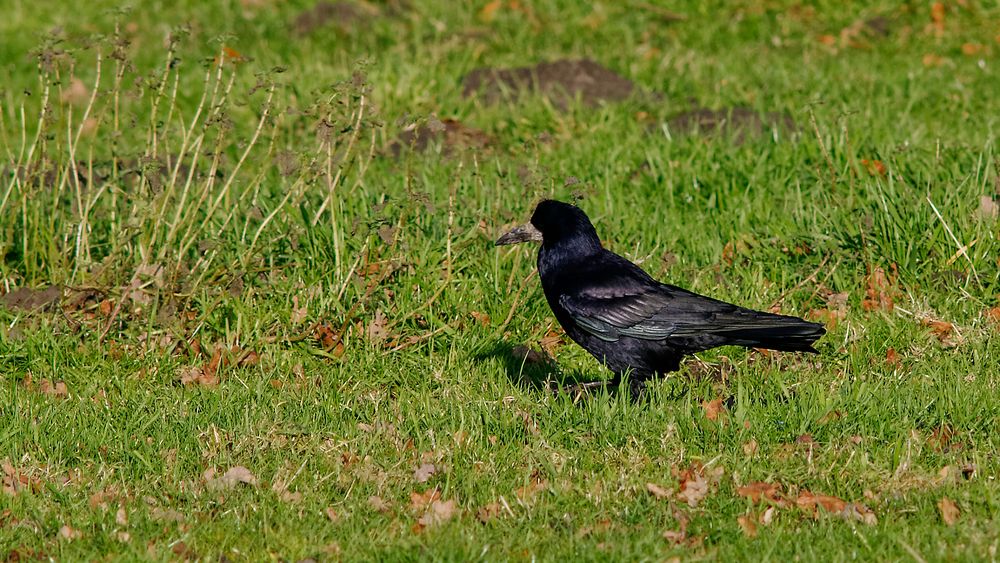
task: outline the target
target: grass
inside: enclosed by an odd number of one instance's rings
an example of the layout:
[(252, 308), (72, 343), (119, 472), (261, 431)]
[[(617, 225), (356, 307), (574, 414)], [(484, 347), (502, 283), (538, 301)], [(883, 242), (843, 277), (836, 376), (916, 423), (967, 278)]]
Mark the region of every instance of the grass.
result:
[[(0, 546), (9, 558), (93, 559), (467, 559), (980, 560), (996, 558), (1000, 339), (987, 311), (998, 305), (998, 221), (981, 207), (998, 198), (996, 68), (996, 8), (975, 2), (946, 4), (942, 19), (928, 5), (756, 2), (670, 5), (685, 19), (670, 22), (650, 4), (504, 3), (494, 12), (439, 2), (376, 5), (371, 20), (297, 35), (290, 25), (307, 5), (250, 1), (126, 10), (100, 0), (76, 11), (16, 1), (0, 26), (0, 250), (0, 292), (59, 284), (63, 300), (57, 308), (0, 308), (0, 446), (5, 493), (0, 494)], [(703, 354), (637, 402), (601, 392), (580, 399), (559, 385), (607, 377), (606, 371), (576, 346), (564, 343), (532, 273), (534, 248), (495, 249), (491, 242), (503, 228), (526, 218), (539, 197), (570, 198), (576, 191), (607, 243), (664, 280), (740, 304), (826, 318), (830, 330), (815, 358), (721, 349)], [(587, 55), (635, 82), (643, 93), (630, 101), (562, 109), (540, 96), (492, 106), (461, 95), (461, 77), (476, 66), (514, 66)], [(715, 109), (739, 106), (791, 115), (798, 131), (736, 141), (728, 135), (684, 135), (664, 123), (693, 105)], [(392, 159), (387, 148), (405, 126), (433, 121), (452, 117), (491, 136), (490, 147), (449, 157), (440, 145)], [(808, 491), (862, 504), (875, 514), (877, 524), (780, 504), (772, 523), (738, 489), (752, 482), (778, 483), (791, 502)], [(550, 346), (558, 364), (526, 364), (510, 351), (515, 345)], [(679, 490), (718, 468), (718, 480), (692, 508)], [(244, 466), (256, 482), (231, 484), (219, 475)], [(855, 24), (877, 17), (889, 22), (886, 36)], [(959, 508), (957, 522), (943, 522), (943, 497)], [(414, 473), (428, 463), (436, 470), (422, 483)], [(668, 490), (666, 500), (649, 493), (648, 482)]]

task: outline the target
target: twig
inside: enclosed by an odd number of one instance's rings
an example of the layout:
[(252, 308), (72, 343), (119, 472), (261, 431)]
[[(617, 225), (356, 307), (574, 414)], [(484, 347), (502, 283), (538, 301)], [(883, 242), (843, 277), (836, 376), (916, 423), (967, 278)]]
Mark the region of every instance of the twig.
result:
[(958, 248), (958, 253), (964, 256), (969, 263), (974, 277), (978, 279), (978, 275), (971, 257), (968, 256), (967, 250), (975, 242), (964, 245), (957, 239), (952, 230), (932, 201), (928, 195), (926, 199), (937, 217), (940, 220), (946, 231)]
[(771, 309), (781, 304), (786, 297), (791, 293), (797, 290), (811, 281), (815, 281), (818, 274), (823, 268), (829, 260), (829, 254), (821, 262), (815, 271), (806, 278), (802, 280), (794, 286), (781, 294), (770, 306)]

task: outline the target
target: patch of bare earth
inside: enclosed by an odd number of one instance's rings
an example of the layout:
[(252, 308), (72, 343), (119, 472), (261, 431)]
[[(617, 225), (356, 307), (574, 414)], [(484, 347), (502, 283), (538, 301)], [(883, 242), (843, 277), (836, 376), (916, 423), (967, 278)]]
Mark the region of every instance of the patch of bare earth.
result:
[(312, 8), (299, 13), (292, 24), (292, 30), (296, 35), (305, 36), (321, 28), (334, 27), (342, 31), (347, 32), (363, 28), (380, 14), (379, 8), (371, 4), (342, 1), (332, 2), (324, 0), (319, 0)]
[(668, 120), (667, 124), (671, 133), (686, 135), (715, 136), (731, 136), (735, 142), (740, 143), (750, 140), (772, 135), (776, 133), (789, 134), (798, 130), (790, 114), (782, 112), (767, 112), (761, 113), (747, 107), (735, 106), (717, 110), (700, 107), (678, 114)]
[(448, 156), (454, 156), (465, 151), (480, 152), (494, 145), (494, 139), (483, 131), (465, 124), (458, 120), (449, 118), (441, 120), (433, 118), (424, 123), (414, 124), (404, 129), (397, 138), (389, 147), (389, 152), (393, 157), (398, 158), (406, 151), (415, 151), (422, 152), (440, 145), (442, 153)]
[(500, 68), (483, 67), (473, 70), (463, 79), (463, 94), (467, 97), (477, 96), (485, 102), (491, 104), (515, 98), (526, 93), (541, 95), (551, 100), (554, 105), (564, 109), (577, 97), (584, 105), (595, 106), (602, 103), (622, 101), (632, 96), (636, 89), (634, 83), (591, 59), (565, 60), (541, 63), (530, 67)]

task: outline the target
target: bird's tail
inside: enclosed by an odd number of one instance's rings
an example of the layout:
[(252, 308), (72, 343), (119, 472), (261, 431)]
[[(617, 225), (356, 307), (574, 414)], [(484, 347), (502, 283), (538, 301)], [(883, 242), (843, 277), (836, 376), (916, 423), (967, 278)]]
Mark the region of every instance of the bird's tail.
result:
[(728, 344), (782, 351), (797, 351), (818, 353), (812, 344), (826, 333), (823, 324), (809, 322), (796, 317), (763, 313), (759, 313), (752, 321), (745, 324), (730, 326), (714, 332), (727, 340)]

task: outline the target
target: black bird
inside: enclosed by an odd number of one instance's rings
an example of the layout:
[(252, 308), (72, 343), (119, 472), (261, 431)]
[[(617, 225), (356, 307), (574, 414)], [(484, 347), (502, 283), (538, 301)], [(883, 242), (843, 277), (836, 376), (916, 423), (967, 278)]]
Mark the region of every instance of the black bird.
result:
[(576, 206), (553, 200), (545, 200), (538, 204), (529, 223), (509, 231), (496, 241), (497, 246), (532, 241), (541, 241), (537, 265), (544, 294), (557, 319), (570, 338), (607, 366), (615, 375), (611, 385), (620, 384), (627, 373), (630, 377), (630, 386), (634, 394), (640, 393), (650, 377), (678, 370), (682, 356), (724, 345), (735, 345), (784, 351), (818, 352), (811, 345), (826, 332), (823, 326), (795, 317), (756, 311), (707, 297), (655, 280), (635, 264), (603, 247), (594, 227), (585, 213)]

